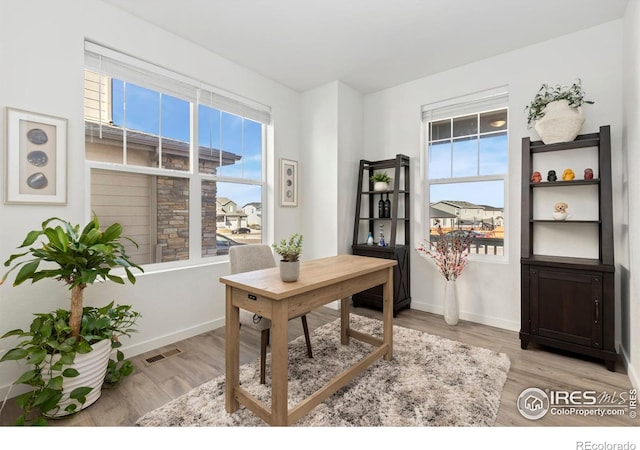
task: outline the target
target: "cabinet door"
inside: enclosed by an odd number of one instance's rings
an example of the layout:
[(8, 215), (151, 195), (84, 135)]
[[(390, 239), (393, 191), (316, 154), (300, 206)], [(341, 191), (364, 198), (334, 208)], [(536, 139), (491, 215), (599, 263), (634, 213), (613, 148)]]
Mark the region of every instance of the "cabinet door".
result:
[(591, 347), (602, 348), (602, 277), (598, 274), (591, 274), (578, 271), (567, 271), (548, 268), (530, 268), (531, 333), (540, 336)]

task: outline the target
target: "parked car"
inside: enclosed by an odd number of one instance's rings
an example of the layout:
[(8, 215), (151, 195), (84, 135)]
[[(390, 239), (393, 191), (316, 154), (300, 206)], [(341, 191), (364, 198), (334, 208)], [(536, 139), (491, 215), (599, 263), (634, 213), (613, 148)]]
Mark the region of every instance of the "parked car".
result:
[(231, 246), (242, 245), (246, 245), (248, 244), (238, 242), (225, 236), (221, 234), (216, 233), (216, 243), (217, 255), (225, 255), (229, 253), (229, 249)]
[(245, 227), (242, 227), (232, 230), (232, 234), (246, 234), (251, 233), (251, 229)]

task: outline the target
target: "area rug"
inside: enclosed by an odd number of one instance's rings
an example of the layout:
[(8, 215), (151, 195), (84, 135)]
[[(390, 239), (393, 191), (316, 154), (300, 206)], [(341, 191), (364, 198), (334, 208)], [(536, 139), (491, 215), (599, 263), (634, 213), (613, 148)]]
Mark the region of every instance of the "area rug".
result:
[[(297, 422), (296, 426), (370, 427), (393, 426), (492, 426), (495, 422), (502, 392), (510, 365), (508, 357), (504, 354), (394, 325), (394, 357), (392, 361), (379, 360)], [(289, 408), (294, 406), (371, 350), (372, 346), (353, 339), (348, 347), (340, 345), (340, 321), (338, 319), (315, 330), (312, 334), (313, 359), (307, 358), (304, 337), (300, 337), (289, 343)], [(186, 394), (139, 418), (136, 424), (140, 426), (260, 426), (266, 425), (258, 416), (242, 406), (233, 414), (226, 413), (224, 399), (225, 381), (222, 375), (192, 390)], [(267, 356), (267, 385), (259, 385), (259, 360), (240, 367), (240, 380), (243, 387), (270, 406), (270, 360)], [(351, 328), (382, 337), (382, 321), (351, 314)]]

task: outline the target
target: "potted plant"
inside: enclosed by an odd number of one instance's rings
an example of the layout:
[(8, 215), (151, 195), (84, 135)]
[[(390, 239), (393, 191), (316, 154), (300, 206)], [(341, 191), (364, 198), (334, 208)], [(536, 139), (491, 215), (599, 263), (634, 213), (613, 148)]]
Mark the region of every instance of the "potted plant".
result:
[[(122, 285), (126, 279), (112, 273), (113, 268), (123, 267), (127, 280), (133, 284), (136, 280), (131, 268), (143, 270), (129, 259), (121, 239), (127, 239), (137, 246), (130, 238), (122, 238), (122, 225), (115, 223), (100, 232), (99, 219), (95, 216), (81, 231), (80, 226), (55, 217), (45, 220), (39, 230), (30, 231), (19, 248), (27, 250), (22, 253), (11, 255), (4, 265), (11, 268), (4, 274), (0, 284), (4, 283), (10, 273), (19, 268), (13, 286), (17, 286), (30, 279), (33, 283), (47, 278), (63, 282), (71, 291), (70, 310), (59, 309), (49, 313), (38, 313), (28, 329), (8, 331), (2, 337), (16, 336), (23, 339), (3, 356), (0, 361), (24, 360), (30, 367), (14, 383), (30, 385), (32, 390), (17, 397), (17, 402), (23, 412), (15, 424), (46, 424), (45, 417), (56, 417), (72, 414), (98, 400), (103, 382), (115, 382), (132, 372), (133, 367), (120, 350), (116, 350), (116, 360), (109, 360), (112, 349), (120, 347), (119, 337), (135, 331), (132, 327), (140, 315), (128, 305), (116, 305), (112, 302), (101, 308), (83, 307), (83, 293), (85, 288), (98, 280), (109, 280)], [(41, 237), (44, 242), (34, 245)]]
[(385, 172), (378, 172), (370, 177), (370, 181), (374, 184), (374, 191), (385, 191), (389, 190), (389, 184), (393, 179)]
[(280, 273), (282, 281), (287, 282), (292, 282), (297, 281), (299, 274), (299, 257), (302, 251), (303, 236), (295, 232), (288, 240), (282, 239), (278, 244), (274, 243), (272, 246), (275, 252), (281, 256), (280, 267)]
[(528, 128), (534, 127), (543, 142), (547, 144), (572, 141), (578, 135), (585, 120), (582, 109), (582, 104), (591, 104), (595, 102), (584, 99), (585, 93), (582, 88), (580, 78), (569, 87), (558, 85), (553, 87), (543, 84), (530, 104), (525, 109), (528, 113)]

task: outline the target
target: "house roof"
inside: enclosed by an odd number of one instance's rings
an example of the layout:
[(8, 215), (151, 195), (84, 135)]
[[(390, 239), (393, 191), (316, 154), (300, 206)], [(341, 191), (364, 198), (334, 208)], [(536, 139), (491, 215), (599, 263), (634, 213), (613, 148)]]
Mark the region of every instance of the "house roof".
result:
[(218, 203), (224, 206), (230, 203), (234, 203), (235, 205), (235, 202), (226, 197), (217, 197), (216, 199), (216, 203)]
[(458, 217), (454, 214), (441, 210), (434, 206), (430, 206), (429, 217), (433, 219), (436, 218), (442, 219), (447, 218), (454, 218)]
[[(85, 120), (85, 135), (89, 137), (101, 134), (101, 139), (113, 142), (117, 145), (121, 145), (123, 138), (123, 128), (118, 126), (103, 123), (101, 127), (97, 122)], [(218, 163), (218, 167), (234, 164), (242, 158), (242, 156), (226, 151), (221, 152), (216, 149), (200, 146), (199, 151), (199, 159), (204, 160), (209, 160)], [(142, 150), (155, 151), (158, 146), (159, 139), (157, 135), (127, 129), (127, 145), (132, 145)], [(188, 155), (190, 148), (190, 143), (170, 138), (162, 137), (161, 141), (163, 153), (177, 155)]]
[(483, 208), (479, 205), (464, 201), (452, 200), (443, 200), (434, 203), (430, 206), (434, 206), (440, 203), (449, 204), (447, 205), (453, 206), (457, 208), (468, 209), (474, 209)]

